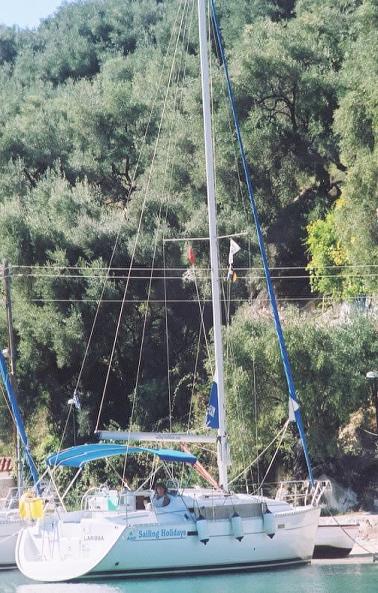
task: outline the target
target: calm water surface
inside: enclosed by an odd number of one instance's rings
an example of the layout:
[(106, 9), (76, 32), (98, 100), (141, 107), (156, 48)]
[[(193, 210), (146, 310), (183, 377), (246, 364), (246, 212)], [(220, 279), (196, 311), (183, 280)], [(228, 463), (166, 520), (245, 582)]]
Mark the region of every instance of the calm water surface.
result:
[(0, 593), (378, 593), (378, 564), (369, 564), (354, 565), (312, 566), (302, 568), (269, 572), (247, 573), (236, 575), (229, 575), (183, 578), (159, 579), (110, 580), (84, 583), (50, 584), (40, 584), (28, 582), (18, 571), (9, 571), (0, 573)]

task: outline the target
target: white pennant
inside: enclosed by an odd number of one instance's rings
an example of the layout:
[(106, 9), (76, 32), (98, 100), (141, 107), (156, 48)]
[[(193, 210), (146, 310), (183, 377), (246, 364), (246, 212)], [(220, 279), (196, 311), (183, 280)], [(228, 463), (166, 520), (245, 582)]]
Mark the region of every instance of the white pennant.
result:
[(294, 422), (295, 420), (295, 410), (296, 412), (299, 408), (299, 405), (295, 400), (290, 397), (289, 398), (289, 418), (290, 422)]
[(241, 249), (239, 245), (231, 238), (230, 241), (230, 246), (228, 263), (231, 265), (233, 264), (233, 256)]

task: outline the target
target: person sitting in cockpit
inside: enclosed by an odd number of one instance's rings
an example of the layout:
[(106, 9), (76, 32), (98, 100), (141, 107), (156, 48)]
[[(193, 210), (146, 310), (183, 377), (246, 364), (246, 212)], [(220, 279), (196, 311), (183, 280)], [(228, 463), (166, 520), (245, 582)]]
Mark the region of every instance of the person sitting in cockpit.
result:
[(155, 489), (155, 494), (153, 500), (153, 505), (157, 508), (159, 508), (167, 506), (170, 502), (170, 498), (167, 492), (167, 488), (166, 487), (163, 483), (160, 482), (156, 484)]

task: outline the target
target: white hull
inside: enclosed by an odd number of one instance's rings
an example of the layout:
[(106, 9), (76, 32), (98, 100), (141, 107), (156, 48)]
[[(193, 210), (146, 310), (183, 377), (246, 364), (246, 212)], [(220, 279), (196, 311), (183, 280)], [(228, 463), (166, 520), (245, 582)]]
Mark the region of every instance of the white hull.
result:
[(68, 513), (63, 520), (46, 519), (20, 533), (16, 550), (17, 565), (23, 574), (31, 579), (52, 582), (92, 577), (97, 578), (111, 575), (126, 576), (213, 572), (250, 569), (304, 563), (311, 560), (320, 510), (311, 506), (300, 509), (292, 509), (268, 514), (277, 522), (274, 537), (267, 535), (263, 515), (242, 518), (243, 536), (240, 542), (234, 535), (230, 518), (206, 521), (208, 542), (204, 544), (200, 539), (198, 524), (186, 507), (168, 512), (164, 509), (134, 512), (127, 515), (109, 512), (103, 513)]
[(315, 541), (314, 558), (334, 558), (347, 556), (351, 551), (354, 545), (359, 529), (359, 524), (342, 523), (338, 524), (334, 523), (323, 523), (321, 519), (317, 532)]
[(0, 511), (0, 570), (10, 568), (14, 568), (16, 564), (15, 555), (15, 549), (19, 531), (26, 525), (20, 518), (18, 512), (12, 511)]

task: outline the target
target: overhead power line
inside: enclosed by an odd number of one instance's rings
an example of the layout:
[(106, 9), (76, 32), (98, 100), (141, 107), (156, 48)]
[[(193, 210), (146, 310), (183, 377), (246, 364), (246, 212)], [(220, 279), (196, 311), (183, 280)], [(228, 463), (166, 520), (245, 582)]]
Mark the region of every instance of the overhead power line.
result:
[[(317, 301), (322, 302), (326, 301), (335, 302), (340, 302), (340, 299), (335, 297), (305, 297), (299, 296), (297, 297), (289, 297), (277, 298), (278, 302), (315, 302)], [(30, 302), (51, 303), (55, 302), (60, 303), (98, 303), (98, 299), (62, 299), (36, 298), (34, 299), (30, 299)], [(152, 299), (150, 298), (148, 302), (161, 304), (170, 303), (192, 303), (198, 306), (198, 298), (188, 299)], [(238, 298), (236, 297), (231, 299), (223, 298), (220, 300), (223, 302), (247, 302), (252, 303), (257, 299), (242, 297)], [(124, 299), (102, 299), (101, 303), (108, 303), (113, 304), (122, 303)], [(146, 299), (136, 299), (128, 299), (123, 302), (127, 303), (146, 303)], [(361, 297), (354, 297), (352, 298), (343, 298), (342, 302), (358, 302)], [(201, 299), (201, 303), (212, 303), (211, 299)]]
[[(47, 265), (11, 265), (12, 269), (28, 270), (35, 269), (41, 270), (45, 269), (48, 270), (57, 269), (62, 271), (67, 270), (101, 271), (108, 271), (108, 267), (73, 266), (67, 265)], [(378, 264), (349, 264), (347, 265), (341, 265), (323, 266), (324, 269), (338, 269), (338, 270), (359, 268), (378, 268)], [(142, 267), (132, 266), (132, 270), (147, 271), (153, 269), (157, 271), (172, 270), (186, 270), (189, 266), (165, 267), (152, 267), (144, 266)], [(307, 270), (307, 266), (272, 266), (269, 270)], [(262, 266), (239, 267), (238, 270), (262, 270)], [(125, 267), (111, 267), (110, 271), (129, 271), (130, 265)], [(208, 267), (203, 268), (195, 266), (197, 271), (208, 270)]]
[[(156, 269), (150, 269), (156, 272), (156, 276), (134, 275), (128, 275), (118, 274), (111, 275), (103, 274), (75, 274), (63, 273), (57, 274), (41, 273), (17, 273), (13, 274), (13, 278), (19, 278), (24, 277), (44, 279), (82, 279), (99, 280), (103, 281), (105, 277), (108, 281), (121, 280), (161, 280), (183, 280), (183, 274), (171, 275), (157, 273), (162, 270)], [(252, 268), (233, 268), (237, 275), (239, 280), (244, 280), (248, 281), (255, 280), (264, 280), (263, 274), (258, 275), (248, 276), (248, 272), (254, 272), (258, 270)], [(285, 275), (271, 275), (271, 280), (310, 280), (310, 274), (287, 274)], [(361, 272), (351, 271), (342, 276), (342, 278), (358, 279), (362, 277), (367, 277), (371, 278), (378, 277), (378, 272)], [(210, 279), (210, 269), (195, 270), (201, 275), (197, 277), (201, 280)], [(316, 278), (340, 278), (339, 274), (335, 273), (333, 274), (316, 274)], [(223, 268), (219, 277), (222, 281), (227, 275), (227, 268)], [(189, 268), (183, 268), (183, 273)], [(148, 269), (142, 269), (143, 273)], [(178, 271), (176, 269), (171, 271)]]

